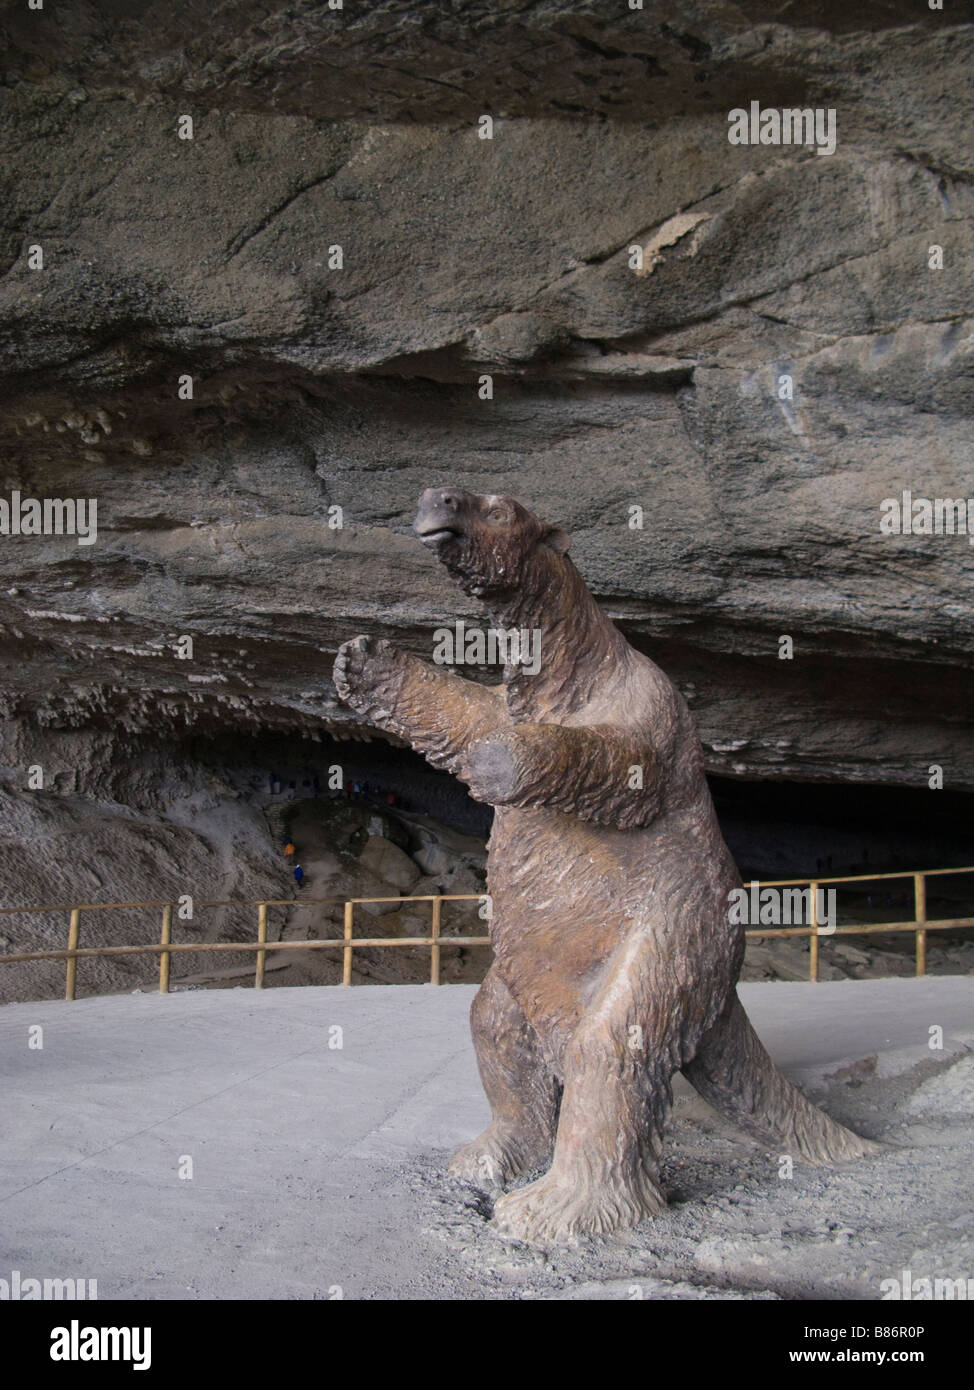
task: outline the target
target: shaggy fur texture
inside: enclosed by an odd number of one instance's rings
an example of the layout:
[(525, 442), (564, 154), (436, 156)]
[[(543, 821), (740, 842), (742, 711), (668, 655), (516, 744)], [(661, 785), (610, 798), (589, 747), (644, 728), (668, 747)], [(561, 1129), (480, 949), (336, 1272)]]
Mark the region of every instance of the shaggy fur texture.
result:
[(496, 689), (477, 685), (364, 636), (343, 645), (335, 663), (338, 694), (371, 722), (404, 738), (433, 764), (458, 774), (476, 798), (497, 808), (487, 862), (494, 961), (470, 1014), (479, 1066), (494, 1117), (488, 1129), (453, 1158), (451, 1172), (506, 1187), (518, 1175), (547, 1164), (545, 1176), (497, 1199), (494, 1220), (512, 1237), (543, 1242), (635, 1224), (664, 1207), (657, 1166), (674, 1071), (681, 1070), (709, 1102), (780, 1151), (814, 1164), (856, 1157), (876, 1147), (828, 1118), (777, 1072), (748, 1021), (734, 991), (744, 954), (743, 927), (729, 923), (728, 895), (741, 881), (721, 835), (704, 774), (702, 750), (686, 703), (657, 665), (631, 647), (594, 601), (567, 554), (569, 538), (509, 498), (430, 489), (422, 497), (415, 530), (464, 590), (486, 603), (496, 628), (540, 630), (541, 663), (536, 675), (510, 664)]

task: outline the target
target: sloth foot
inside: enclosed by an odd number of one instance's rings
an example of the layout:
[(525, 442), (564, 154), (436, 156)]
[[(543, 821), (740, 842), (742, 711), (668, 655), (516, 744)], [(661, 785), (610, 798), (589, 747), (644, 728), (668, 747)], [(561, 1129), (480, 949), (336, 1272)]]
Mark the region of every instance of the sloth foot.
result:
[(495, 1204), (494, 1221), (498, 1232), (505, 1237), (533, 1243), (559, 1242), (582, 1236), (600, 1235), (631, 1226), (657, 1214), (666, 1207), (665, 1199), (656, 1184), (644, 1173), (629, 1185), (620, 1180), (608, 1186), (594, 1188), (582, 1181), (550, 1172), (537, 1181), (499, 1198)]
[(478, 1137), (457, 1151), (450, 1162), (448, 1171), (453, 1176), (462, 1178), (482, 1187), (503, 1187), (512, 1179), (537, 1167), (551, 1158), (551, 1147), (493, 1124)]

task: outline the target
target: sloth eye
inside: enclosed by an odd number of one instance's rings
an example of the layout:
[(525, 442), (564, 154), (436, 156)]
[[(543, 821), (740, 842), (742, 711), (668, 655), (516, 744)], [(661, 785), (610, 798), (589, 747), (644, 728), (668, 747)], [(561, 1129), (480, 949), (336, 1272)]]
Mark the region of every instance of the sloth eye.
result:
[(506, 521), (508, 517), (507, 509), (502, 507), (492, 507), (488, 512), (488, 520), (493, 521)]

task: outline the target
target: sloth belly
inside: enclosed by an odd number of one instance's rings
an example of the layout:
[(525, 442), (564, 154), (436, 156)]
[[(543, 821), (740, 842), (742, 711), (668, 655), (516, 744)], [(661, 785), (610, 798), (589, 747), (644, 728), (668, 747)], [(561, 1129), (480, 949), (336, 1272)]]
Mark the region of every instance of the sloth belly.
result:
[(727, 893), (739, 880), (722, 840), (705, 836), (706, 844), (678, 818), (641, 831), (622, 831), (581, 821), (575, 816), (544, 809), (497, 809), (489, 847), (488, 882), (492, 908), (491, 933), (498, 971), (529, 1020), (557, 1054), (609, 978), (619, 948), (637, 936), (645, 940), (647, 976), (658, 978), (659, 989), (678, 988), (682, 977), (709, 981), (716, 1007), (733, 983), (740, 962), (741, 932), (727, 922)]

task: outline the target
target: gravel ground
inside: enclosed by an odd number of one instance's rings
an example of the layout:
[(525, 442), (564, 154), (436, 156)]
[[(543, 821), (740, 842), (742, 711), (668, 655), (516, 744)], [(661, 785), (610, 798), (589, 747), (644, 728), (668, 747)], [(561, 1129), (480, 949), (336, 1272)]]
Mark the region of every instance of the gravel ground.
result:
[[(527, 1299), (879, 1298), (887, 1278), (974, 1277), (974, 1220), (968, 1182), (974, 1156), (974, 980), (943, 979), (743, 985), (741, 996), (777, 1062), (833, 1114), (888, 1146), (881, 1156), (830, 1171), (796, 1167), (792, 1179), (779, 1178), (778, 1158), (725, 1125), (679, 1078), (663, 1176), (671, 1205), (663, 1215), (621, 1235), (543, 1250), (500, 1239), (489, 1225), (492, 1196), (443, 1175), (449, 1150), (479, 1131), (487, 1117), (466, 1026), (472, 988), (424, 986), (211, 991), (10, 1005), (0, 1010), (0, 1063), (7, 1119), (0, 1145), (0, 1276), (97, 1278), (99, 1298), (344, 1298)], [(943, 1049), (929, 1049), (930, 1028), (943, 1028)], [(43, 1049), (27, 1046), (35, 1025), (43, 1027)]]

